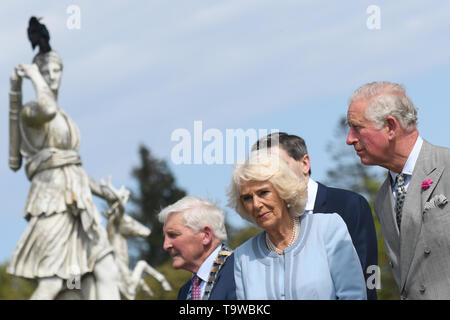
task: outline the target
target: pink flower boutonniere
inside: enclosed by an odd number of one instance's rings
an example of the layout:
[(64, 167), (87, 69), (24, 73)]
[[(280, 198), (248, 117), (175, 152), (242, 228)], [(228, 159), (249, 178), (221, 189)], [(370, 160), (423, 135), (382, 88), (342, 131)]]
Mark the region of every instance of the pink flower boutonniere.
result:
[(424, 191), (428, 189), (434, 181), (431, 179), (427, 179), (423, 181), (421, 185), (422, 190)]

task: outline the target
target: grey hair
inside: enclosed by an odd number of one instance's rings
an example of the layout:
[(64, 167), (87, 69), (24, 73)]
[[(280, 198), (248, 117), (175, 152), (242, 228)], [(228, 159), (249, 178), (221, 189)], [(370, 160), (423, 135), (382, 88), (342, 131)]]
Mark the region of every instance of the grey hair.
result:
[(411, 100), (406, 94), (406, 90), (404, 86), (399, 84), (383, 81), (385, 82), (374, 82), (366, 84), (357, 89), (352, 95), (349, 100), (349, 106), (356, 100), (369, 100), (365, 115), (367, 119), (374, 122), (377, 129), (381, 129), (383, 126), (387, 117), (392, 116), (396, 118), (404, 129), (408, 131), (414, 130), (417, 126), (418, 117), (417, 116), (417, 110)]
[(52, 50), (43, 54), (41, 53), (38, 54), (34, 57), (32, 62), (38, 65), (40, 69), (44, 64), (49, 62), (52, 61), (60, 65), (61, 69), (63, 69), (63, 62), (59, 54), (55, 51)]
[(176, 213), (182, 213), (185, 226), (189, 227), (196, 233), (206, 226), (209, 226), (212, 230), (215, 237), (221, 241), (227, 241), (227, 234), (225, 226), (225, 216), (223, 211), (215, 205), (207, 201), (197, 197), (191, 196), (187, 196), (166, 207), (158, 214), (158, 218), (161, 223), (165, 224), (170, 215)]
[(271, 183), (281, 199), (285, 201), (290, 215), (293, 217), (301, 216), (304, 212), (307, 198), (307, 185), (306, 178), (302, 176), (298, 177), (290, 168), (286, 162), (276, 153), (265, 152), (265, 149), (254, 151), (250, 154), (249, 159), (242, 164), (238, 164), (233, 171), (231, 184), (228, 190), (228, 206), (232, 208), (244, 219), (255, 224), (252, 214), (246, 210), (242, 202), (240, 192), (242, 183), (246, 181), (267, 181)]

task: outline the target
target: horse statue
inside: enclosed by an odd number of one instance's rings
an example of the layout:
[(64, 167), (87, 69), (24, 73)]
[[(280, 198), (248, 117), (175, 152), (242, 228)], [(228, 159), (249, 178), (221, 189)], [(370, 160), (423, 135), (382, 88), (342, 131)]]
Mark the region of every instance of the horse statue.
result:
[(130, 216), (126, 214), (124, 209), (131, 192), (122, 186), (118, 191), (111, 183), (110, 177), (107, 184), (102, 179), (101, 184), (107, 186), (116, 196), (118, 200), (106, 211), (102, 213), (108, 220), (106, 228), (110, 244), (114, 247), (115, 258), (119, 271), (119, 288), (120, 292), (126, 299), (133, 300), (140, 288), (149, 296), (153, 296), (151, 289), (143, 279), (143, 275), (147, 274), (154, 277), (162, 286), (165, 291), (173, 290), (169, 283), (163, 275), (143, 260), (138, 261), (134, 269), (130, 271), (128, 253), (127, 238), (134, 237), (140, 237), (144, 238), (150, 236), (151, 230)]

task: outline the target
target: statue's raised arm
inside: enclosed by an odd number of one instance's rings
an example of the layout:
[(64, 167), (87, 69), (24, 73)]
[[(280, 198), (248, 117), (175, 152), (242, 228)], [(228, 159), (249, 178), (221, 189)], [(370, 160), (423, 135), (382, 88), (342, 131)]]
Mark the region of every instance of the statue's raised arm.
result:
[(51, 120), (56, 114), (58, 108), (57, 103), (57, 94), (61, 80), (62, 66), (62, 62), (57, 53), (52, 51), (51, 51), (41, 56), (37, 55), (35, 59), (40, 64), (40, 70), (36, 63), (30, 64), (20, 64), (16, 67), (17, 73), (20, 76), (30, 79), (36, 92), (36, 101), (33, 103), (27, 103), (22, 109), (21, 114), (23, 121), (28, 125), (32, 127), (40, 126)]

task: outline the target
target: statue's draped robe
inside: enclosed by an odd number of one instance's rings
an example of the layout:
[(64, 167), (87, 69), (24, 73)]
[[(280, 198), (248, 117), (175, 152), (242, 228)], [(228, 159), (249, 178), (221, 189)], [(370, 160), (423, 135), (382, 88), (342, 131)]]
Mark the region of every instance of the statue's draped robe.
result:
[[(75, 124), (60, 108), (54, 118), (39, 127), (33, 128), (25, 125), (23, 121), (19, 121), (21, 137), (21, 155), (27, 159), (26, 172), (31, 184), (23, 216), (30, 222), (16, 247), (8, 266), (8, 272), (14, 275), (28, 278), (57, 277), (64, 279), (69, 279), (75, 275), (82, 275), (92, 271), (96, 262), (112, 251), (108, 241), (105, 229), (100, 226), (100, 216), (93, 202), (89, 182), (89, 178), (81, 166), (81, 160), (77, 152), (80, 141), (79, 131)], [(45, 130), (45, 138), (39, 143), (34, 142), (32, 136), (36, 130)]]

